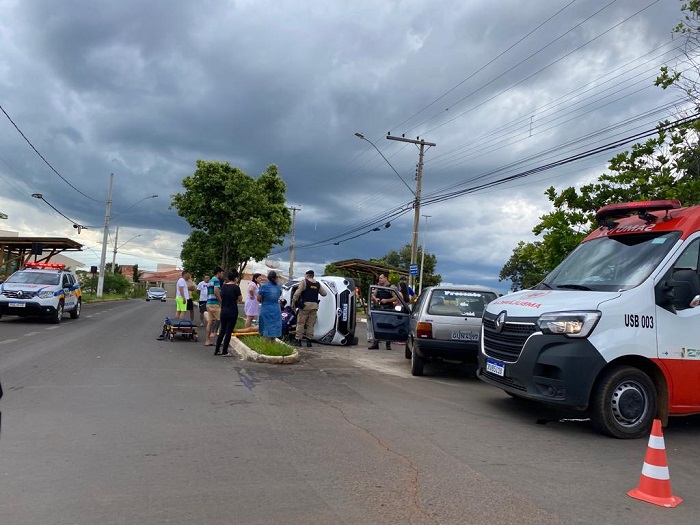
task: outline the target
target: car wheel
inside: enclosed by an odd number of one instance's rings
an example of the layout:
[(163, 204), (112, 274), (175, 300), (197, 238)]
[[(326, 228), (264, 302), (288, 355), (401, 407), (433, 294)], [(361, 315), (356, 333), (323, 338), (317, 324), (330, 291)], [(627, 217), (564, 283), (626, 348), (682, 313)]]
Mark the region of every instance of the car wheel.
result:
[(407, 359), (411, 359), (412, 351), (414, 345), (412, 341), (413, 340), (409, 338), (406, 342), (405, 349), (405, 358)]
[(614, 366), (603, 373), (597, 384), (590, 412), (591, 422), (598, 431), (616, 438), (638, 438), (649, 434), (656, 413), (657, 399), (657, 394), (654, 383), (644, 372), (636, 368), (628, 366)]
[(150, 302), (150, 298), (146, 298), (147, 303), (149, 300)]
[(424, 372), (424, 359), (417, 354), (419, 353), (415, 352), (411, 352), (411, 374), (414, 376), (423, 376)]
[(81, 300), (79, 300), (76, 304), (74, 309), (70, 312), (70, 317), (73, 319), (78, 319), (80, 315), (81, 309)]
[(59, 302), (58, 306), (57, 307), (51, 320), (53, 324), (60, 324), (63, 314), (63, 306), (64, 308), (63, 302)]

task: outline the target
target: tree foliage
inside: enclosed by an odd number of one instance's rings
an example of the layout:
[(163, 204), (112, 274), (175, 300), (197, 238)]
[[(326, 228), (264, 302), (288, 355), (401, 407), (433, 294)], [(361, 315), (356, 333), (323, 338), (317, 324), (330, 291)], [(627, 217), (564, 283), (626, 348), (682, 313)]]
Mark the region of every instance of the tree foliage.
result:
[(242, 273), (249, 259), (261, 260), (268, 255), (273, 246), (282, 244), (291, 224), (291, 215), (285, 204), (286, 185), (279, 175), (277, 166), (271, 164), (256, 180), (239, 169), (223, 162), (198, 160), (195, 172), (183, 180), (184, 193), (173, 194), (171, 206), (176, 208), (179, 215), (186, 219), (193, 230), (183, 245), (181, 255), (183, 266), (197, 275), (208, 273), (218, 264), (226, 270), (235, 269)]
[[(405, 245), (399, 251), (393, 250), (381, 257), (378, 261), (387, 265), (403, 269), (408, 269), (411, 262), (411, 257), (412, 247), (410, 243)], [(436, 255), (426, 252), (424, 260), (423, 277), (423, 287), (438, 285), (442, 279), (441, 275), (434, 273), (437, 261)], [(417, 261), (420, 267), (423, 249), (420, 245), (417, 252)]]

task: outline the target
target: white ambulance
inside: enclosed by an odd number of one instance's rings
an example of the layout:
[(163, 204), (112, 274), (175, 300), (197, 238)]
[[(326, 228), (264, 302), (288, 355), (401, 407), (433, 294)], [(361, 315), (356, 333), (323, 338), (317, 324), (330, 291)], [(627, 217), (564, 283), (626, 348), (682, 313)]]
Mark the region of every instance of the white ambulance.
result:
[(654, 417), (667, 422), (668, 415), (700, 414), (700, 206), (682, 208), (679, 201), (666, 200), (615, 204), (600, 209), (596, 215), (600, 227), (588, 236), (564, 261), (533, 289), (506, 295), (489, 303), (483, 317), (478, 376), (484, 381), (498, 387), (513, 396), (585, 411), (598, 431), (619, 438), (633, 438), (648, 435)]
[[(314, 332), (314, 340), (323, 344), (338, 345), (355, 345), (359, 342), (355, 335), (356, 323), (356, 300), (354, 279), (334, 276), (324, 276), (316, 279), (326, 291), (326, 297), (321, 295)], [(284, 283), (281, 298), (286, 300), (287, 304), (291, 305), (293, 295), (300, 283), (300, 278)]]

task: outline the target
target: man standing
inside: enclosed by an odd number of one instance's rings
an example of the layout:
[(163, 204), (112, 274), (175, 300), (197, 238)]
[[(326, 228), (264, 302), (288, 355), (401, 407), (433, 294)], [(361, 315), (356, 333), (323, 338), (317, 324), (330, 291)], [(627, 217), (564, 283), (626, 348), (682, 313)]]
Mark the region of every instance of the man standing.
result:
[(294, 346), (301, 346), (302, 338), (306, 332), (306, 347), (312, 347), (312, 340), (314, 336), (314, 326), (316, 322), (319, 304), (320, 300), (319, 296), (326, 296), (327, 293), (320, 283), (314, 279), (314, 274), (313, 270), (308, 270), (305, 275), (305, 279), (300, 283), (292, 299), (292, 304), (295, 308), (298, 300), (301, 299), (297, 316), (297, 322), (295, 338), (293, 342)]
[(197, 288), (199, 295), (198, 304), (200, 316), (200, 326), (204, 326), (205, 319), (204, 318), (204, 314), (207, 310), (208, 284), (210, 280), (210, 275), (204, 275), (203, 280), (198, 283)]
[(194, 282), (190, 273), (188, 272), (186, 279), (186, 281), (188, 292), (188, 299), (186, 305), (186, 311), (189, 312), (190, 321), (193, 325), (195, 320), (193, 294), (196, 290), (196, 286)]
[(213, 276), (208, 284), (207, 309), (209, 319), (206, 328), (205, 341), (204, 346), (213, 346), (212, 337), (216, 337), (220, 322), (221, 302), (220, 288), (221, 286), (221, 280), (223, 273), (223, 269), (217, 266), (213, 272)]
[(188, 272), (183, 270), (176, 284), (176, 312), (175, 319), (177, 320), (185, 318), (187, 310), (187, 303), (190, 298), (186, 280), (189, 276)]
[(404, 299), (407, 304), (412, 304), (415, 299), (415, 293), (412, 287), (408, 285), (406, 276), (400, 276), (399, 284), (396, 289), (399, 293)]
[[(379, 341), (374, 338), (369, 329), (372, 325), (371, 316), (371, 309), (380, 310), (393, 309), (394, 306), (398, 301), (397, 297), (389, 290), (385, 289), (375, 289), (371, 299), (371, 304), (368, 322), (368, 340), (371, 344), (369, 347), (370, 350), (375, 350), (379, 348)], [(389, 287), (391, 284), (386, 273), (380, 273), (378, 279), (378, 285), (384, 287)], [(386, 349), (391, 351), (391, 345), (390, 341), (385, 341)]]

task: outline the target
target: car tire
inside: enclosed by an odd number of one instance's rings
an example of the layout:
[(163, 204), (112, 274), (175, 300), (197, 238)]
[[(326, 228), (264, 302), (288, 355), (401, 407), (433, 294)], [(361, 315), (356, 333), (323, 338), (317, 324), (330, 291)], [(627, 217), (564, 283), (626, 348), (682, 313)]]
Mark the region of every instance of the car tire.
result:
[(148, 303), (150, 300), (150, 298), (147, 297), (146, 300)]
[(50, 321), (54, 324), (60, 324), (62, 319), (64, 306), (63, 302), (59, 302), (59, 303)]
[(81, 300), (79, 299), (74, 308), (70, 313), (71, 320), (72, 319), (77, 319), (80, 317), (81, 309)]
[(646, 373), (637, 368), (629, 366), (614, 366), (604, 371), (596, 385), (590, 410), (591, 424), (602, 433), (619, 439), (632, 439), (649, 435), (653, 420), (656, 416), (657, 396), (655, 385)]
[(424, 366), (425, 362), (423, 358), (419, 356), (417, 352), (413, 351), (411, 354), (411, 374), (414, 376), (424, 376)]

